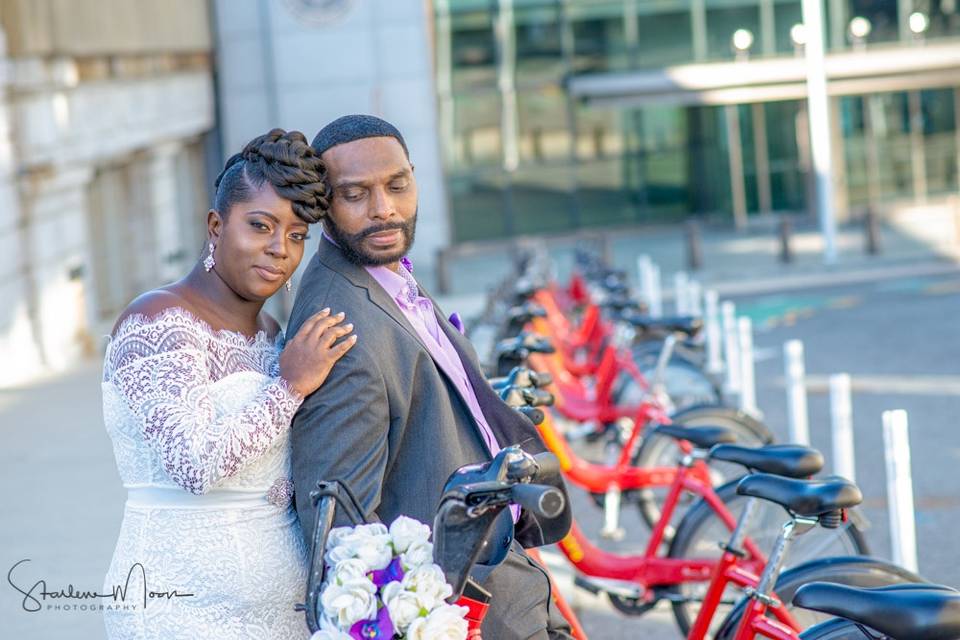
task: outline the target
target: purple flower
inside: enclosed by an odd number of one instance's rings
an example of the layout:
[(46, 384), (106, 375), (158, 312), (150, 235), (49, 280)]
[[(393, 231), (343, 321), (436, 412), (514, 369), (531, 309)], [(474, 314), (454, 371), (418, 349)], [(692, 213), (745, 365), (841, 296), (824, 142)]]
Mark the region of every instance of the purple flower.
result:
[(392, 640), (394, 637), (394, 626), (390, 618), (387, 608), (382, 606), (375, 620), (361, 620), (352, 625), (349, 632), (350, 637), (359, 640)]
[(398, 582), (402, 580), (404, 576), (404, 572), (402, 568), (400, 557), (395, 557), (385, 569), (371, 572), (370, 577), (372, 581), (378, 588), (378, 589), (391, 582), (397, 581)]
[(465, 329), (463, 321), (459, 314), (457, 312), (453, 312), (449, 317), (449, 321), (461, 334), (465, 334)]

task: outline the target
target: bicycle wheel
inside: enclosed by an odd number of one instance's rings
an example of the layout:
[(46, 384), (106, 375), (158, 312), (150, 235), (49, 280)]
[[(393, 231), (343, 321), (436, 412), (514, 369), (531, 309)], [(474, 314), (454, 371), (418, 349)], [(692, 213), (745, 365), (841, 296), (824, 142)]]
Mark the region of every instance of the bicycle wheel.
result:
[(833, 618), (803, 631), (800, 635), (801, 640), (883, 640), (885, 636), (859, 624), (842, 618)]
[[(691, 408), (674, 414), (671, 418), (675, 424), (688, 427), (699, 426), (719, 426), (728, 428), (735, 434), (738, 443), (750, 446), (758, 446), (771, 443), (774, 438), (768, 427), (745, 412), (728, 407), (703, 405)], [(640, 467), (675, 466), (681, 454), (675, 439), (657, 434), (651, 434), (644, 438), (634, 460), (634, 465)], [(636, 502), (644, 520), (652, 529), (660, 519), (662, 504), (668, 489), (644, 489), (629, 493), (625, 499)], [(719, 486), (744, 474), (743, 466), (721, 462), (709, 462), (714, 486)], [(664, 539), (670, 540), (675, 533), (673, 526), (668, 526)]]
[[(668, 553), (669, 558), (719, 558), (722, 553), (720, 545), (729, 540), (730, 531), (705, 500), (701, 500), (683, 516)], [(855, 519), (851, 518), (837, 529), (816, 528), (795, 539), (787, 556), (784, 567), (788, 569), (819, 558), (838, 556), (864, 556), (870, 552), (862, 531), (855, 524)], [(783, 508), (771, 502), (757, 501), (746, 533), (764, 554), (773, 548), (787, 515)], [(671, 597), (679, 598), (672, 603), (677, 623), (685, 636), (695, 619), (709, 583), (684, 583), (670, 589)], [(716, 489), (718, 495), (734, 516), (739, 518), (749, 498), (736, 493), (737, 479)], [(729, 612), (741, 591), (730, 585), (714, 618), (717, 623)]]
[[(875, 587), (912, 582), (926, 582), (922, 578), (903, 568), (881, 560), (865, 557), (839, 557), (813, 561), (796, 567), (783, 573), (775, 585), (775, 592), (804, 630), (835, 617), (828, 614), (801, 609), (792, 605), (792, 598), (801, 585), (814, 581), (827, 582), (862, 587)], [(748, 601), (742, 598), (724, 620), (715, 636), (715, 640), (733, 640)], [(855, 635), (848, 636), (839, 635), (835, 638), (859, 638)]]
[[(664, 383), (667, 394), (677, 409), (684, 409), (695, 406), (719, 404), (722, 400), (721, 389), (700, 368), (686, 359), (678, 356), (672, 356), (664, 371)], [(630, 375), (623, 374), (613, 390), (613, 401), (619, 405), (635, 406), (642, 401), (645, 392)], [(652, 380), (659, 350), (648, 357), (639, 357), (635, 355), (635, 361), (639, 370), (648, 381)]]

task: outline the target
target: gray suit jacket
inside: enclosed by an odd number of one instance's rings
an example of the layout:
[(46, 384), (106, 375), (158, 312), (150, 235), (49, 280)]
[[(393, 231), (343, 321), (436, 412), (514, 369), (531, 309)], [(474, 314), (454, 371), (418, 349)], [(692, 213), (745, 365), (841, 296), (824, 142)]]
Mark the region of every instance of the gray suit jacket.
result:
[[(334, 367), (321, 389), (307, 397), (294, 419), (292, 429), (292, 465), (298, 514), (308, 545), (315, 517), (308, 498), (318, 479), (344, 479), (355, 492), (367, 517), (388, 523), (401, 514), (432, 524), (444, 482), (457, 467), (491, 458), (464, 399), (435, 363), (417, 334), (391, 298), (365, 269), (349, 262), (335, 245), (323, 239), (304, 275), (286, 332), (292, 337), (307, 318), (325, 307), (345, 312), (347, 321), (354, 323), (358, 342)], [(549, 626), (547, 618), (548, 585), (542, 571), (516, 547), (504, 562), (482, 580), (495, 595), (484, 627), (495, 639), (528, 638)], [(533, 453), (545, 449), (530, 421), (509, 408), (484, 381), (474, 349), (436, 307), (439, 324), (459, 353), (486, 418), (501, 445), (520, 444)]]

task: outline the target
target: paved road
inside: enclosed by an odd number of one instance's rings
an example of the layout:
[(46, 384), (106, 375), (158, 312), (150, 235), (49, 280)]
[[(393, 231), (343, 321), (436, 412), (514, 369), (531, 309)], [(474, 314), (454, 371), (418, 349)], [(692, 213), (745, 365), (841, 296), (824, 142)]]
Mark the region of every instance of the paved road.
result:
[[(867, 513), (874, 523), (867, 537), (878, 555), (889, 556), (885, 501), (880, 412), (897, 407), (909, 410), (913, 455), (921, 572), (936, 581), (960, 586), (960, 548), (953, 544), (952, 528), (960, 525), (960, 436), (954, 423), (960, 406), (960, 330), (955, 319), (960, 313), (960, 285), (953, 279), (941, 277), (891, 281), (841, 288), (794, 291), (787, 295), (736, 299), (739, 308), (757, 321), (759, 404), (772, 428), (782, 437), (786, 436), (781, 351), (782, 342), (797, 337), (806, 343), (807, 371), (814, 377), (844, 371), (855, 376), (854, 418), (857, 442), (857, 475), (866, 495)], [(14, 583), (27, 587), (44, 578), (50, 588), (99, 589), (119, 527), (123, 495), (100, 418), (99, 365), (94, 362), (73, 373), (20, 390), (0, 391), (0, 425), (5, 443), (0, 452), (3, 516), (0, 532), (0, 565), (5, 571), (24, 558), (32, 560), (14, 571)], [(33, 614), (23, 611), (21, 598), (7, 582), (0, 589), (0, 626), (4, 639), (95, 639), (103, 636), (99, 612), (45, 610)], [(661, 607), (640, 619), (625, 619), (612, 612), (603, 599), (570, 590), (593, 640), (624, 638), (670, 639), (678, 636), (667, 609)], [(827, 396), (814, 392), (810, 396), (812, 442), (829, 454)], [(581, 501), (586, 524), (596, 526), (599, 514)]]

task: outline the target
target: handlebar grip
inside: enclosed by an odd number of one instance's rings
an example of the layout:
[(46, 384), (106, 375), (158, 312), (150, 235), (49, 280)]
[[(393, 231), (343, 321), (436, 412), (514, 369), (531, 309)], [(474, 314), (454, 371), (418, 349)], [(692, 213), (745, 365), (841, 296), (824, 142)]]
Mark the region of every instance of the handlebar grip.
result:
[(542, 387), (549, 386), (553, 381), (552, 375), (548, 372), (531, 372), (531, 380), (535, 387), (541, 388)]
[(561, 466), (559, 458), (552, 452), (547, 451), (535, 455), (534, 457), (539, 469), (536, 475), (531, 481), (535, 483), (542, 482), (549, 482), (561, 474)]
[(544, 412), (540, 409), (530, 406), (523, 406), (515, 409), (525, 416), (535, 425), (540, 425), (545, 418)]
[(555, 398), (553, 394), (547, 391), (533, 388), (535, 389), (523, 389), (523, 397), (530, 406), (538, 407), (539, 406), (550, 406), (554, 404)]
[(566, 500), (562, 492), (553, 487), (533, 484), (517, 484), (512, 487), (511, 492), (513, 501), (532, 513), (537, 517), (550, 519), (556, 517), (562, 513), (566, 505)]

